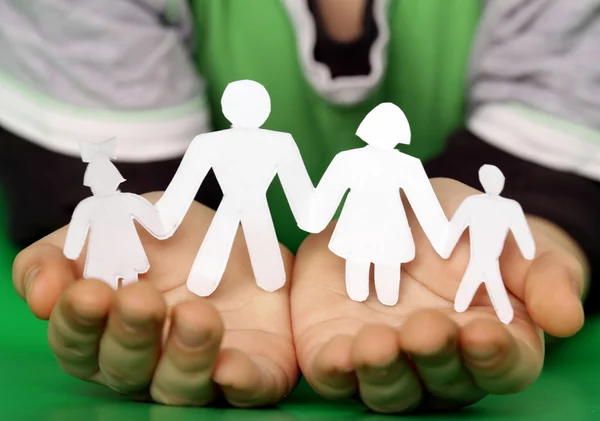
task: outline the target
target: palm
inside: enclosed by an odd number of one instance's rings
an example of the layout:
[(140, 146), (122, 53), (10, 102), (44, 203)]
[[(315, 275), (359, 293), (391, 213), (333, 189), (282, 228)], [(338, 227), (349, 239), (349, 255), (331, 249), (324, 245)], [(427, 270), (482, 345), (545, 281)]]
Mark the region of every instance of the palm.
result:
[[(302, 291), (306, 287), (298, 284), (294, 289), (294, 302), (299, 299), (300, 303), (294, 305), (296, 317), (295, 328), (296, 332), (301, 334), (301, 338), (309, 337), (316, 342), (323, 342), (330, 338), (331, 332), (355, 334), (365, 325), (380, 323), (392, 326), (401, 326), (408, 316), (421, 310), (435, 309), (447, 315), (461, 325), (482, 317), (496, 319), (494, 309), (485, 294), (485, 290), (480, 291), (473, 304), (466, 313), (458, 313), (454, 312), (452, 291), (456, 292), (460, 278), (452, 280), (456, 285), (444, 285), (449, 279), (442, 274), (426, 269), (421, 278), (417, 279), (410, 274), (410, 267), (403, 269), (399, 304), (392, 307), (381, 304), (373, 293), (364, 303), (354, 302), (347, 297), (343, 277), (343, 261), (337, 261), (339, 275), (317, 279), (311, 287), (312, 291)], [(519, 326), (516, 331), (524, 327), (533, 334), (531, 339), (536, 338), (536, 327), (527, 314), (523, 303), (510, 294), (515, 310), (515, 317), (509, 329)], [(310, 295), (311, 305), (310, 309), (302, 309), (302, 299), (303, 295)], [(314, 338), (323, 334), (321, 340)], [(299, 314), (305, 310), (307, 314)]]
[[(270, 389), (277, 389), (280, 394), (289, 392), (296, 382), (297, 374), (295, 355), (291, 331), (291, 323), (289, 315), (289, 285), (274, 293), (269, 293), (257, 287), (242, 234), (239, 231), (230, 258), (231, 263), (228, 267), (218, 288), (215, 293), (204, 299), (216, 309), (222, 318), (224, 329), (222, 349), (240, 351), (260, 366), (267, 365), (276, 383), (270, 385)], [(205, 208), (194, 203), (182, 225), (172, 239), (165, 241), (158, 241), (144, 233), (142, 237), (149, 259), (153, 265), (148, 274), (142, 278), (151, 282), (162, 292), (168, 306), (172, 307), (184, 301), (200, 299), (187, 289), (186, 284), (187, 277), (210, 221)], [(282, 249), (286, 266), (290, 269), (292, 257), (288, 250)], [(257, 379), (236, 378), (230, 380), (253, 381)]]
[[(435, 253), (412, 213), (408, 212), (416, 248), (416, 259), (402, 266), (399, 303), (393, 307), (385, 306), (378, 301), (371, 282), (371, 293), (367, 301), (360, 303), (348, 299), (344, 282), (345, 261), (332, 254), (327, 247), (334, 226), (318, 235), (310, 236), (297, 255), (292, 290), (292, 317), (298, 357), (302, 371), (315, 389), (328, 397), (348, 397), (358, 392), (373, 409), (386, 412), (397, 412), (425, 404), (432, 406), (460, 406), (477, 401), (488, 393), (506, 393), (522, 389), (537, 377), (543, 361), (543, 335), (532, 319), (525, 303), (525, 283), (527, 271), (531, 263), (522, 259), (512, 238), (508, 239), (501, 261), (501, 269), (516, 313), (509, 326), (500, 325), (484, 287), (479, 290), (467, 312), (456, 313), (452, 305), (469, 258), (468, 235), (463, 236), (450, 259), (444, 261)], [(402, 380), (413, 385), (391, 401), (391, 391), (374, 392), (371, 382), (379, 383), (363, 367), (388, 367), (382, 372), (391, 373), (390, 362), (395, 359), (397, 364), (411, 366), (417, 380)], [(520, 360), (512, 360), (513, 367), (505, 366), (505, 381), (491, 382), (495, 369), (486, 370), (476, 363), (465, 362), (464, 350), (471, 347), (482, 351), (496, 344), (508, 355), (518, 355)], [(434, 181), (434, 187), (446, 213), (450, 216), (466, 196), (475, 193), (472, 189), (452, 181)], [(550, 246), (547, 239), (537, 231), (538, 250), (543, 254)], [(451, 374), (441, 366), (438, 374), (431, 370), (430, 364), (456, 366)], [(389, 378), (390, 388), (397, 387), (400, 375), (396, 380)], [(515, 373), (518, 368), (525, 370), (520, 374)]]
[[(297, 367), (291, 331), (291, 324), (289, 310), (289, 285), (274, 293), (265, 292), (256, 285), (243, 235), (239, 231), (230, 257), (231, 263), (226, 270), (220, 284), (215, 293), (204, 299), (216, 308), (222, 319), (224, 327), (222, 349), (234, 349), (243, 353), (267, 371), (271, 372), (274, 383), (269, 387), (278, 391), (272, 395), (278, 398), (292, 389), (297, 379)], [(168, 306), (174, 306), (183, 301), (200, 299), (186, 288), (186, 279), (209, 223), (206, 209), (194, 203), (182, 225), (173, 238), (165, 242), (149, 238), (144, 238), (149, 259), (155, 264), (145, 278), (154, 283), (163, 294)], [(281, 248), (287, 268), (291, 267), (292, 256), (288, 251)], [(241, 376), (231, 380), (252, 381), (257, 379), (245, 379)]]
[[(230, 259), (231, 263), (226, 270), (219, 286), (214, 294), (203, 299), (215, 307), (222, 317), (225, 329), (223, 348), (236, 348), (257, 355), (267, 353), (268, 358), (284, 361), (289, 365), (294, 365), (294, 356), (289, 316), (289, 285), (274, 293), (269, 293), (257, 287), (242, 234), (238, 232)], [(212, 212), (194, 202), (182, 225), (171, 239), (164, 241), (158, 241), (145, 232), (141, 233), (141, 238), (152, 266), (151, 270), (140, 278), (142, 282), (147, 281), (153, 284), (161, 291), (168, 306), (172, 307), (184, 301), (201, 299), (189, 291), (186, 286), (186, 280), (209, 224)], [(288, 251), (282, 248), (286, 266), (290, 268), (292, 256)], [(266, 317), (276, 313), (279, 317)], [(262, 313), (264, 317), (255, 317)]]

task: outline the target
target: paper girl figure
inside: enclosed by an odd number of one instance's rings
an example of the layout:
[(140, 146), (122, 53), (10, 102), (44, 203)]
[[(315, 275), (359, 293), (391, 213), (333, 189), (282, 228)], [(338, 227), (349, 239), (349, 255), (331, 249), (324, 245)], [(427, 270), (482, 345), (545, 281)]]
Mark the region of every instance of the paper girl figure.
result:
[(148, 272), (150, 265), (134, 225), (135, 219), (155, 237), (166, 238), (168, 234), (156, 208), (142, 197), (133, 194), (120, 192), (117, 187), (125, 180), (111, 161), (115, 156), (116, 139), (97, 144), (82, 142), (81, 147), (82, 160), (88, 164), (84, 177), (84, 185), (91, 188), (93, 196), (85, 199), (76, 206), (68, 231), (63, 252), (67, 258), (74, 260), (79, 257), (89, 233), (89, 239), (83, 277), (102, 280), (115, 289), (119, 286), (119, 279), (122, 286), (138, 280), (138, 274)]
[(334, 158), (317, 187), (313, 201), (310, 232), (322, 231), (333, 216), (347, 190), (350, 190), (329, 245), (331, 251), (346, 260), (346, 288), (350, 299), (360, 302), (366, 300), (369, 294), (369, 282), (370, 266), (374, 263), (375, 289), (380, 302), (387, 305), (394, 305), (398, 302), (401, 271), (401, 264), (412, 260), (415, 256), (415, 247), (399, 190), (403, 190), (428, 238), (436, 250), (440, 250), (448, 222), (437, 199), (420, 160), (402, 153), (395, 149), (397, 144), (409, 144), (411, 139), (410, 126), (402, 110), (392, 103), (383, 103), (371, 111), (362, 122), (355, 134), (369, 145), (362, 148), (341, 152)]
[(274, 177), (278, 175), (292, 210), (300, 226), (309, 214), (309, 202), (314, 189), (296, 144), (290, 134), (260, 129), (270, 114), (270, 98), (265, 88), (259, 83), (247, 79), (230, 83), (225, 90), (221, 102), (223, 114), (233, 124), (230, 129), (198, 135), (191, 143), (172, 181), (156, 205), (166, 223), (174, 230), (182, 221), (208, 171), (212, 168), (223, 192), (223, 197), (194, 262), (187, 280), (187, 289), (200, 296), (209, 296), (217, 288), (225, 270), (236, 233), (241, 223), (257, 284), (264, 290), (274, 291), (285, 285), (286, 277), (281, 254), (266, 196), (266, 192)]
[(469, 227), (470, 237), (470, 261), (455, 297), (455, 311), (460, 312), (466, 311), (479, 287), (484, 283), (498, 317), (503, 323), (508, 324), (513, 320), (514, 312), (501, 276), (499, 261), (508, 232), (512, 232), (519, 248), (526, 259), (531, 260), (535, 257), (535, 243), (522, 208), (516, 201), (500, 197), (505, 181), (504, 175), (496, 166), (484, 165), (479, 169), (479, 179), (486, 193), (468, 197), (457, 210), (450, 222), (447, 241), (443, 255), (446, 258), (450, 256), (463, 232)]

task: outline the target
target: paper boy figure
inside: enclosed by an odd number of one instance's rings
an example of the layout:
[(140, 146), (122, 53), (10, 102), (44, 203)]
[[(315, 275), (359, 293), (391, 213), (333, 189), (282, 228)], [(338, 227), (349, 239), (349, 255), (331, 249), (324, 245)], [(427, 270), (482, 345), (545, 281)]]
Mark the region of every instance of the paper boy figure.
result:
[(208, 171), (212, 168), (224, 195), (193, 264), (187, 282), (188, 290), (200, 296), (208, 296), (214, 292), (223, 276), (238, 227), (241, 223), (257, 285), (268, 291), (274, 291), (285, 285), (286, 277), (281, 254), (266, 196), (266, 192), (274, 177), (278, 175), (292, 210), (299, 224), (303, 224), (309, 210), (309, 203), (314, 187), (308, 175), (297, 146), (290, 134), (260, 128), (268, 118), (271, 107), (269, 94), (261, 84), (247, 79), (230, 83), (225, 90), (221, 102), (223, 114), (233, 126), (229, 129), (199, 135), (191, 143), (172, 181), (156, 205), (165, 221), (173, 231), (181, 223)]
[(155, 237), (166, 238), (167, 232), (156, 208), (142, 197), (133, 194), (120, 192), (117, 187), (125, 180), (111, 161), (115, 158), (116, 140), (112, 139), (98, 144), (86, 142), (81, 143), (82, 160), (88, 164), (84, 177), (84, 185), (90, 187), (93, 195), (79, 203), (74, 212), (68, 231), (63, 252), (67, 258), (74, 260), (80, 256), (89, 232), (89, 240), (83, 277), (103, 280), (116, 290), (120, 279), (123, 286), (138, 280), (138, 274), (148, 272), (149, 263), (134, 224), (134, 218)]
[(441, 250), (448, 222), (420, 161), (395, 149), (397, 143), (409, 144), (411, 139), (410, 126), (402, 110), (394, 104), (384, 103), (374, 108), (364, 119), (355, 134), (369, 145), (362, 148), (340, 152), (333, 160), (319, 183), (314, 196), (309, 231), (320, 232), (329, 223), (347, 190), (350, 190), (329, 245), (331, 251), (346, 260), (346, 287), (349, 298), (360, 302), (368, 299), (370, 267), (374, 263), (375, 290), (381, 303), (391, 306), (398, 302), (401, 271), (401, 264), (413, 260), (415, 256), (415, 246), (400, 194), (400, 188), (404, 192), (425, 232), (436, 251)]
[(470, 236), (470, 261), (457, 292), (454, 305), (457, 312), (464, 312), (469, 306), (480, 285), (484, 283), (499, 319), (506, 324), (512, 321), (514, 312), (500, 273), (499, 260), (508, 232), (512, 232), (519, 248), (526, 259), (531, 260), (535, 257), (535, 243), (522, 208), (516, 201), (500, 197), (505, 181), (504, 175), (496, 166), (484, 165), (479, 169), (479, 178), (486, 194), (470, 196), (461, 205), (455, 213), (451, 221), (443, 257), (449, 257), (465, 229), (469, 226)]

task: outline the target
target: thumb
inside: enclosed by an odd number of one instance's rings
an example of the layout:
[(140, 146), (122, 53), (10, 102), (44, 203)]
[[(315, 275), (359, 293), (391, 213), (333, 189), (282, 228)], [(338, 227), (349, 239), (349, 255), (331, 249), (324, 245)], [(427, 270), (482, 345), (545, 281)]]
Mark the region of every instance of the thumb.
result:
[(553, 336), (562, 338), (572, 336), (582, 328), (584, 321), (584, 313), (582, 299), (584, 280), (584, 270), (575, 258), (566, 253), (554, 251), (548, 251), (539, 255), (534, 261), (527, 272), (525, 282), (524, 299), (529, 313), (537, 325), (547, 333)]
[(77, 275), (76, 264), (65, 257), (59, 244), (64, 235), (64, 229), (56, 232), (45, 239), (28, 247), (19, 253), (13, 262), (13, 283), (16, 291), (28, 304), (32, 312), (39, 318), (47, 320), (56, 304), (60, 295), (71, 283), (75, 282)]

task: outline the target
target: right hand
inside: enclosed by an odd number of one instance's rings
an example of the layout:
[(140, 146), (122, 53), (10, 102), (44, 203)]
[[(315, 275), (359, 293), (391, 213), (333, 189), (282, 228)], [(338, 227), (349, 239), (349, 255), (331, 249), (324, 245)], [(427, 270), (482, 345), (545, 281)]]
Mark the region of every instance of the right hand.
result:
[[(345, 261), (327, 249), (335, 224), (333, 223), (321, 234), (309, 236), (297, 252), (292, 285), (292, 308), (294, 336), (299, 364), (306, 379), (319, 394), (331, 400), (358, 396), (373, 411), (385, 413), (405, 413), (419, 408), (445, 410), (474, 404), (488, 394), (509, 394), (523, 390), (536, 380), (543, 366), (545, 345), (543, 332), (559, 337), (568, 337), (579, 331), (585, 321), (581, 300), (587, 282), (585, 257), (575, 243), (564, 233), (548, 221), (530, 217), (529, 222), (538, 247), (538, 255), (534, 261), (523, 260), (514, 238), (508, 238), (500, 263), (515, 313), (513, 323), (505, 325), (499, 321), (486, 291), (482, 289), (476, 295), (470, 308), (464, 314), (454, 311), (454, 299), (470, 257), (470, 244), (467, 235), (463, 235), (450, 259), (442, 260), (434, 250), (411, 209), (406, 208), (417, 252), (414, 260), (402, 266), (399, 303), (394, 306), (382, 305), (374, 293), (364, 302), (355, 302), (348, 298), (345, 283)], [(479, 192), (453, 180), (439, 179), (431, 182), (446, 214), (452, 215), (465, 198)]]
[[(214, 213), (195, 201), (173, 238), (160, 242), (142, 229), (139, 233), (152, 267), (138, 282), (115, 291), (102, 281), (81, 279), (86, 251), (74, 262), (67, 259), (62, 251), (68, 226), (64, 227), (22, 251), (14, 261), (13, 280), (16, 290), (37, 317), (49, 321), (48, 335), (50, 346), (64, 371), (78, 378), (101, 384), (136, 399), (150, 399), (163, 404), (180, 405), (207, 405), (222, 395), (232, 406), (253, 407), (276, 403), (292, 391), (299, 377), (291, 331), (288, 285), (274, 293), (264, 292), (256, 284), (243, 238), (239, 232), (232, 250), (230, 261), (219, 288), (212, 296), (202, 299), (189, 292), (186, 286), (187, 276)], [(287, 250), (282, 249), (286, 269), (290, 272), (293, 256)], [(160, 194), (150, 194), (145, 197), (154, 203)]]

